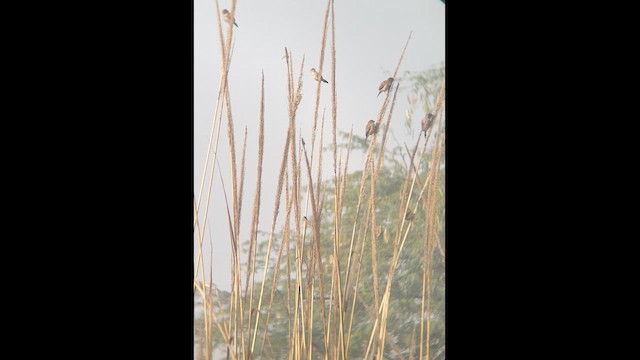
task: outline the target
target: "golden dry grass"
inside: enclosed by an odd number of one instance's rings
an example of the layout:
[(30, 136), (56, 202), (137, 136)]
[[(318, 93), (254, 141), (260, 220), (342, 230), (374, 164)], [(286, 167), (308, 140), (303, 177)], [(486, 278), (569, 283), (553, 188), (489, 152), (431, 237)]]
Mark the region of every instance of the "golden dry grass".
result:
[[(331, 50), (331, 144), (334, 170), (333, 219), (323, 219), (332, 223), (332, 253), (322, 253), (320, 232), (325, 191), (321, 178), (325, 115), (324, 110), (318, 127), (319, 104), (322, 84), (317, 81), (311, 142), (296, 134), (297, 109), (301, 101), (305, 58), (301, 59), (295, 82), (293, 54), (285, 47), (289, 125), (279, 168), (274, 207), (262, 269), (257, 268), (258, 230), (262, 191), (265, 119), (264, 114), (264, 72), (261, 81), (261, 88), (255, 194), (253, 202), (249, 239), (243, 283), (239, 243), (245, 172), (245, 160), (248, 131), (245, 127), (239, 177), (237, 171), (233, 115), (227, 77), (231, 65), (233, 25), (221, 22), (219, 4), (216, 0), (217, 20), (222, 61), (219, 89), (199, 193), (194, 204), (194, 226), (198, 247), (193, 291), (202, 299), (204, 313), (205, 359), (211, 359), (214, 332), (218, 333), (226, 345), (227, 359), (271, 358), (269, 328), (278, 280), (283, 276), (288, 279), (284, 301), (286, 305), (289, 340), (288, 359), (348, 359), (353, 324), (358, 321), (371, 321), (373, 325), (363, 359), (383, 359), (387, 343), (400, 360), (406, 358), (386, 330), (392, 285), (400, 256), (415, 219), (408, 221), (405, 216), (408, 210), (415, 214), (420, 206), (424, 209), (424, 221), (428, 230), (424, 239), (424, 249), (421, 300), (422, 315), (429, 313), (431, 305), (431, 265), (433, 253), (436, 249), (444, 256), (444, 250), (436, 232), (441, 222), (436, 211), (436, 193), (445, 138), (442, 130), (444, 95), (444, 81), (434, 108), (435, 122), (424, 138), (419, 136), (413, 149), (406, 148), (409, 163), (397, 209), (397, 230), (392, 240), (393, 254), (384, 283), (379, 277), (378, 249), (379, 225), (376, 218), (376, 190), (400, 83), (394, 81), (394, 92), (388, 91), (377, 116), (378, 131), (371, 136), (366, 155), (365, 166), (360, 180), (354, 222), (350, 234), (341, 234), (346, 183), (353, 133), (351, 129), (345, 153), (338, 152), (337, 139), (336, 44), (334, 4), (329, 0), (324, 15), (318, 70), (322, 75), (327, 35), (330, 28)], [(225, 200), (232, 252), (231, 288), (228, 306), (224, 307), (212, 283), (211, 267), (207, 277), (202, 255), (203, 241), (211, 199), (219, 137), (225, 113), (229, 148), (231, 185), (228, 194), (219, 169), (218, 174)], [(419, 359), (429, 359), (430, 317), (422, 316), (418, 337)], [(370, 271), (373, 276), (373, 305), (366, 304), (358, 297), (362, 271)], [(428, 141), (435, 130), (435, 143), (426, 178), (421, 180), (417, 169), (425, 160)], [(276, 226), (281, 212), (283, 191), (285, 208), (282, 238), (277, 242)], [(399, 57), (392, 77), (396, 78), (411, 38), (411, 32)], [(371, 246), (371, 269), (362, 269), (362, 261), (367, 245)], [(355, 319), (355, 311), (358, 301), (366, 310), (366, 319)], [(322, 330), (319, 335), (312, 325), (319, 312)], [(277, 249), (272, 276), (268, 276), (273, 253)], [(314, 311), (314, 293), (319, 297), (320, 312)], [(321, 335), (323, 348), (317, 347), (313, 339)], [(342, 239), (349, 244), (346, 255), (340, 244)], [(232, 0), (229, 11), (234, 16), (236, 1)], [(260, 286), (256, 289), (256, 275), (260, 275)], [(413, 359), (415, 354), (412, 346), (408, 358)], [(417, 201), (412, 202), (414, 192), (418, 192)], [(325, 284), (325, 270), (331, 282)], [(208, 187), (202, 204), (205, 182)], [(282, 260), (287, 271), (281, 274)], [(336, 300), (325, 304), (325, 297)], [(340, 264), (340, 258), (346, 258), (346, 264)], [(413, 329), (412, 344), (417, 331)], [(212, 146), (214, 157), (209, 158)]]

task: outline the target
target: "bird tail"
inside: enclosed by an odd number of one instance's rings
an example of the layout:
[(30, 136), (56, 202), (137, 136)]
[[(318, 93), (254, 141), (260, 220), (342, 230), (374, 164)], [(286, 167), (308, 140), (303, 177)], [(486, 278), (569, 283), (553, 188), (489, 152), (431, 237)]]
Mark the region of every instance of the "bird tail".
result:
[(380, 91), (377, 96), (378, 98), (379, 96), (382, 91)]
[(235, 21), (234, 24), (237, 28), (238, 26), (236, 22)]
[(327, 81), (323, 78), (320, 80), (325, 83), (328, 83), (328, 81)]

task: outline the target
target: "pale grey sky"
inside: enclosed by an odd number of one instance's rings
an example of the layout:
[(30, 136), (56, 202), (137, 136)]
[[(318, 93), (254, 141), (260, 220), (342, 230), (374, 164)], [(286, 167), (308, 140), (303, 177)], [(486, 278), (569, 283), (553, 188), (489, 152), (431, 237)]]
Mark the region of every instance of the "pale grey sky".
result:
[[(312, 67), (319, 68), (320, 44), (327, 0), (293, 0), (249, 1), (237, 0), (236, 19), (238, 27), (234, 29), (235, 46), (229, 76), (229, 87), (234, 123), (238, 168), (240, 160), (245, 126), (249, 128), (242, 213), (241, 244), (247, 240), (256, 181), (261, 71), (265, 77), (265, 150), (262, 176), (260, 230), (268, 231), (271, 224), (278, 174), (288, 123), (286, 62), (283, 58), (285, 46), (291, 51), (296, 75), (304, 54), (303, 97), (297, 112), (297, 135), (311, 140), (316, 85), (308, 72)], [(338, 130), (349, 132), (352, 126), (357, 134), (363, 136), (367, 120), (376, 118), (384, 96), (377, 97), (379, 84), (393, 71), (409, 34), (413, 33), (399, 72), (427, 70), (445, 60), (445, 5), (439, 0), (341, 0), (335, 1), (337, 122)], [(220, 73), (220, 52), (214, 0), (195, 0), (194, 7), (194, 187), (197, 198), (212, 125)], [(213, 281), (219, 288), (228, 290), (230, 285), (230, 248), (226, 209), (218, 172), (216, 167), (205, 239), (205, 266), (207, 272), (213, 260)], [(226, 188), (230, 192), (230, 173), (226, 118), (224, 116), (217, 154)], [(408, 107), (405, 93), (401, 89), (391, 125), (400, 141), (414, 142), (404, 136), (405, 111)], [(329, 84), (323, 84), (319, 113), (326, 109), (324, 146), (330, 144), (331, 124), (331, 94)], [(331, 41), (329, 28), (326, 44), (323, 77), (331, 82), (331, 66), (330, 57)], [(332, 176), (332, 152), (326, 152), (322, 174)], [(349, 172), (363, 168), (362, 158), (351, 156)], [(220, 9), (230, 8), (231, 0), (219, 0)], [(418, 125), (423, 114), (415, 113), (412, 120)], [(213, 259), (210, 255), (209, 238), (213, 245)]]

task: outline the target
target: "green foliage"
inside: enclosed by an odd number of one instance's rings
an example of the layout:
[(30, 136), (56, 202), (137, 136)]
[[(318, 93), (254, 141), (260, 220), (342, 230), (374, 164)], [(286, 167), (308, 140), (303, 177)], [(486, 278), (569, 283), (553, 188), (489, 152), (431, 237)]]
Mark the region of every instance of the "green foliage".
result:
[[(377, 183), (376, 194), (376, 221), (380, 226), (377, 242), (377, 269), (373, 268), (370, 235), (367, 236), (362, 261), (360, 286), (358, 295), (362, 302), (358, 301), (355, 316), (358, 320), (352, 331), (350, 357), (356, 358), (366, 350), (374, 319), (373, 271), (377, 272), (380, 285), (379, 292), (382, 296), (394, 250), (393, 240), (397, 236), (399, 214), (403, 213), (400, 204), (401, 191), (407, 170), (400, 171), (401, 165), (397, 162), (381, 169)], [(415, 337), (419, 337), (423, 265), (426, 231), (424, 210), (420, 205), (413, 219), (413, 224), (402, 252), (392, 286), (387, 328), (387, 332), (397, 345), (407, 357), (414, 329), (416, 329)], [(435, 347), (431, 351), (444, 346), (444, 261), (436, 250), (434, 257), (432, 276), (431, 342)], [(354, 220), (361, 173), (354, 173), (349, 176), (345, 193), (345, 205), (343, 217), (340, 246), (342, 250), (341, 264), (342, 268), (346, 267), (348, 248)], [(333, 217), (333, 199), (329, 198), (324, 210), (327, 220)], [(390, 346), (385, 345), (385, 357), (393, 358), (397, 357)], [(440, 195), (437, 213), (443, 214), (443, 191), (439, 191)], [(328, 223), (323, 227), (322, 234), (329, 234), (333, 232), (332, 225)], [(332, 244), (328, 240), (324, 245), (323, 254), (330, 253)], [(418, 200), (415, 191), (409, 205), (411, 206)], [(444, 240), (444, 228), (439, 231), (439, 238)], [(439, 182), (438, 186), (444, 191), (444, 182)], [(443, 353), (441, 357), (431, 357), (431, 359), (443, 359)], [(420, 178), (425, 179), (426, 175), (422, 173)], [(369, 311), (362, 303), (369, 305)], [(360, 219), (364, 215), (361, 208)], [(362, 219), (359, 225), (364, 227)], [(416, 347), (420, 341), (416, 338)]]

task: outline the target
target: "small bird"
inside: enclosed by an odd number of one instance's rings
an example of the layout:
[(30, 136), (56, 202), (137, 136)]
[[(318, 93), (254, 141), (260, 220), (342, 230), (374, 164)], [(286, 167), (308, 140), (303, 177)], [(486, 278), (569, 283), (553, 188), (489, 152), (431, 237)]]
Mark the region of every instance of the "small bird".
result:
[(405, 220), (410, 221), (414, 218), (414, 214), (412, 213), (410, 209), (407, 209), (407, 211), (405, 215)]
[[(231, 16), (230, 12), (226, 9), (223, 9), (222, 12), (224, 22), (231, 23)], [(234, 26), (239, 27), (235, 21), (235, 19), (233, 19), (233, 25), (236, 25)]]
[(369, 120), (366, 126), (365, 142), (368, 138), (368, 136), (375, 134), (377, 131), (377, 126), (374, 120)]
[(305, 216), (303, 216), (303, 218), (304, 222), (308, 225), (306, 226), (313, 228), (314, 225), (312, 221)]
[(427, 131), (433, 124), (433, 122), (435, 117), (432, 113), (428, 113), (421, 119), (422, 130), (424, 133), (426, 139)]
[(311, 68), (310, 72), (311, 72), (312, 77), (317, 81), (321, 81), (325, 83), (329, 83), (314, 69), (316, 68)]
[(393, 83), (394, 79), (393, 77), (389, 77), (389, 78), (385, 80), (380, 84), (379, 88), (379, 92), (378, 96), (379, 96), (381, 92), (388, 92), (388, 91), (391, 87), (392, 83)]

